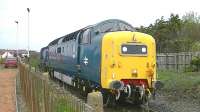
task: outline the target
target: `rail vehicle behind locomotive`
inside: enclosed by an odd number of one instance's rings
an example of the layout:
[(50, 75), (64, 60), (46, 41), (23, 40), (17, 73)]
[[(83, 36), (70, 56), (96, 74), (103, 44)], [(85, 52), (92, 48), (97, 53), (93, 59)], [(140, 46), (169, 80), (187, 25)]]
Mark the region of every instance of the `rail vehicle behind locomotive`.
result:
[(146, 103), (151, 95), (153, 92), (154, 94), (156, 79), (156, 51), (155, 42), (154, 38), (149, 35), (135, 31), (133, 27), (129, 24), (123, 21), (114, 19), (112, 20), (107, 20), (91, 26), (89, 26), (64, 36), (54, 40), (48, 46), (41, 49), (41, 59), (44, 66), (48, 67), (49, 72), (50, 76), (77, 88), (87, 93), (93, 90), (97, 90), (102, 92), (104, 99), (104, 103), (108, 104), (111, 102), (123, 99), (127, 99), (135, 102)]

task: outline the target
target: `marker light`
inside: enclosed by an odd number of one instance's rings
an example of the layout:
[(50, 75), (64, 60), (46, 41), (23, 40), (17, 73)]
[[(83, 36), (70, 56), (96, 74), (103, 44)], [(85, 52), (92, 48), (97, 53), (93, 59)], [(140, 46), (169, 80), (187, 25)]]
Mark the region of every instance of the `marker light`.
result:
[(137, 73), (138, 75), (137, 71), (138, 73), (137, 69), (133, 69), (132, 72), (132, 77), (137, 77)]
[(122, 50), (123, 52), (127, 52), (127, 47), (123, 47)]
[(143, 54), (144, 53), (146, 52), (146, 48), (144, 46), (142, 49)]
[(137, 72), (136, 68), (134, 71), (133, 69), (133, 74), (136, 74)]
[(116, 78), (115, 77), (115, 73), (112, 74), (112, 79)]

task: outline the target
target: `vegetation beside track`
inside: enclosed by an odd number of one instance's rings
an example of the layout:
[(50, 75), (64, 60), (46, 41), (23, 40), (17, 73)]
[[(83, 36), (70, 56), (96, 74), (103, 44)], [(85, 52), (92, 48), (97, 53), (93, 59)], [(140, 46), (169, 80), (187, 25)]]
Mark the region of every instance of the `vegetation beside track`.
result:
[[(38, 68), (37, 67), (39, 66), (40, 62), (40, 56), (38, 52), (31, 52), (30, 55), (29, 62), (30, 66)], [(25, 63), (29, 64), (28, 63), (28, 59), (26, 56), (24, 59)]]
[(199, 72), (195, 72), (179, 73), (167, 71), (158, 71), (158, 80), (159, 80), (164, 83), (164, 87), (158, 92), (164, 93), (163, 94), (168, 96), (173, 99), (178, 100), (180, 98), (187, 98), (195, 100), (195, 99), (200, 100), (200, 95), (199, 97), (200, 91), (200, 74)]
[(34, 67), (38, 67), (38, 66), (40, 62), (39, 56), (38, 58), (37, 56), (32, 57), (31, 55), (29, 62), (30, 60), (30, 65)]

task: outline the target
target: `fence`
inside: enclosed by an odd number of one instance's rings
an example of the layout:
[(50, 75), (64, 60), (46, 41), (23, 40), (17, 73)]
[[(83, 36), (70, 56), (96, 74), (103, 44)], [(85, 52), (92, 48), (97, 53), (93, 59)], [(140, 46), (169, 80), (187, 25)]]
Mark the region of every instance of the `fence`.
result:
[(160, 70), (166, 70), (181, 71), (185, 71), (187, 68), (188, 67), (190, 66), (190, 63), (193, 57), (196, 56), (200, 56), (200, 52), (185, 52), (181, 53), (165, 53), (157, 54), (157, 68)]
[(20, 87), (22, 91), (22, 96), (24, 96), (24, 99), (30, 111), (31, 112), (94, 112), (94, 109), (90, 106), (67, 91), (49, 80), (46, 79), (41, 73), (37, 72), (30, 71), (29, 66), (21, 63), (19, 65), (19, 77)]

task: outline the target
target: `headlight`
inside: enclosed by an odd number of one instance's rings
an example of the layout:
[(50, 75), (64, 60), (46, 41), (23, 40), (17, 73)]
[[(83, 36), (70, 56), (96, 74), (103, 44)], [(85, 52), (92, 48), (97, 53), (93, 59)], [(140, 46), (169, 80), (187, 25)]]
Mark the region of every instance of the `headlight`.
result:
[(144, 53), (146, 53), (146, 48), (144, 46), (142, 49), (143, 54)]
[(123, 52), (127, 52), (127, 47), (124, 46), (122, 49)]

